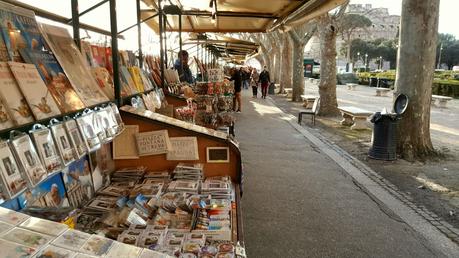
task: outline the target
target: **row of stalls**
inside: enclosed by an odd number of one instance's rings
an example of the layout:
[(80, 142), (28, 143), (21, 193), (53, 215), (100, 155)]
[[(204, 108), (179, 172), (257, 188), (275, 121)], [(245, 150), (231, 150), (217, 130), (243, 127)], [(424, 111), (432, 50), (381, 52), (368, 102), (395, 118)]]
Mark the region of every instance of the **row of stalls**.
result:
[[(119, 20), (128, 14), (119, 9), (122, 1), (102, 0), (95, 4), (91, 1), (69, 0), (64, 7), (71, 15), (62, 14), (43, 7), (47, 2), (4, 0), (0, 6), (0, 138), (0, 170), (1, 194), (0, 207), (0, 248), (4, 257), (246, 257), (242, 220), (241, 199), (243, 191), (243, 173), (242, 156), (234, 132), (235, 120), (232, 113), (233, 84), (225, 78), (224, 63), (240, 63), (259, 52), (257, 44), (235, 38), (231, 33), (257, 33), (281, 26), (286, 22), (298, 21), (306, 13), (311, 17), (327, 11), (338, 5), (340, 1), (308, 1), (268, 0), (264, 1), (182, 0), (130, 0), (136, 7), (136, 23), (126, 28), (118, 29)], [(196, 80), (192, 83), (181, 82), (173, 66), (177, 51), (187, 50), (193, 58)], [(143, 48), (142, 29), (145, 24), (158, 34), (159, 54), (149, 53)], [(137, 28), (137, 51), (120, 50), (118, 44), (127, 31)], [(99, 16), (94, 22), (109, 21), (109, 29), (81, 21), (81, 17), (101, 8), (107, 8), (107, 16)], [(109, 40), (103, 45), (84, 40), (80, 34), (87, 31), (105, 35)], [(178, 45), (171, 44), (171, 34), (177, 35)], [(71, 26), (70, 31), (55, 24)], [(37, 24), (37, 17), (48, 20)]]

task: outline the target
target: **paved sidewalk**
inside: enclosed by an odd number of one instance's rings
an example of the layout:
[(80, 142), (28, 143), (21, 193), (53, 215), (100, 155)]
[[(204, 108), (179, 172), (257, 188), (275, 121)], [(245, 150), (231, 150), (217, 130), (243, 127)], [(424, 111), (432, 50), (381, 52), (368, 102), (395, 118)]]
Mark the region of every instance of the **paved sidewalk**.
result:
[(244, 231), (246, 250), (249, 258), (290, 257), (446, 257), (429, 242), (382, 204), (377, 202), (369, 195), (336, 163), (289, 123), (284, 113), (268, 100), (250, 98), (250, 92), (245, 89), (243, 96), (242, 114), (236, 114), (236, 134), (241, 146), (245, 171), (244, 182), (244, 195), (242, 200)]

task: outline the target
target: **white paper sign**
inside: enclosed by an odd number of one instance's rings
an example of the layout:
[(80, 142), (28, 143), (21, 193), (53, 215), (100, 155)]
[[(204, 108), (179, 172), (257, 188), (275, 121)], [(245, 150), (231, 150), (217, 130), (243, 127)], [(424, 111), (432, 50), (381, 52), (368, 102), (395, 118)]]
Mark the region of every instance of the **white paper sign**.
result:
[(153, 131), (149, 132), (139, 133), (136, 136), (137, 148), (139, 156), (155, 155), (159, 154), (163, 154), (167, 153), (172, 149), (167, 130), (159, 130), (157, 131)]
[(172, 147), (172, 150), (167, 153), (167, 160), (199, 160), (198, 146), (196, 137), (174, 137), (169, 139)]

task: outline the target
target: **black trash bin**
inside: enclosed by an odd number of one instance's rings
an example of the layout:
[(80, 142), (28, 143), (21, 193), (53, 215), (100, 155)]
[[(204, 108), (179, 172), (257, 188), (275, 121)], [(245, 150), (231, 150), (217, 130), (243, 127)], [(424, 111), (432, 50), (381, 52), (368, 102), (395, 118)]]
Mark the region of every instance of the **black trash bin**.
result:
[(369, 80), (369, 86), (372, 87), (377, 87), (378, 85), (378, 78), (374, 77), (370, 77)]
[(408, 98), (405, 94), (400, 94), (395, 100), (393, 109), (393, 113), (381, 114), (381, 112), (376, 112), (372, 117), (371, 121), (374, 125), (370, 149), (368, 154), (370, 158), (381, 160), (396, 160), (397, 133), (397, 129), (398, 121), (407, 108), (408, 102)]
[(270, 83), (268, 89), (268, 94), (270, 95), (274, 95), (275, 93), (275, 85), (274, 83)]

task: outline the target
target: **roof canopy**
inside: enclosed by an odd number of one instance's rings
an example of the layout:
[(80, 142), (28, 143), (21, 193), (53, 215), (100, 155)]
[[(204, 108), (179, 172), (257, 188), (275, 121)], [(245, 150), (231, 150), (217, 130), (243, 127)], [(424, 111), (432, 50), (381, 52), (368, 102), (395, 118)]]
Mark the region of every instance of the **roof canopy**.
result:
[[(161, 0), (166, 5), (174, 4), (182, 10), (182, 32), (222, 32), (226, 33), (235, 32), (265, 32), (270, 29), (273, 25), (277, 25), (288, 19), (293, 21), (310, 14), (321, 14), (330, 10), (342, 4), (346, 0), (169, 0), (171, 1)], [(151, 10), (142, 12), (142, 19), (146, 19), (154, 15), (158, 7), (158, 0), (142, 0)], [(178, 15), (167, 15), (167, 31), (179, 31), (179, 20)], [(158, 32), (158, 17), (151, 19), (146, 23), (153, 29)]]
[(212, 35), (214, 37), (203, 40), (196, 37), (188, 39), (184, 44), (200, 44), (204, 45), (208, 49), (209, 49), (220, 57), (225, 60), (235, 60), (244, 61), (246, 57), (256, 54), (258, 51), (259, 45), (255, 43), (224, 36), (218, 35)]

